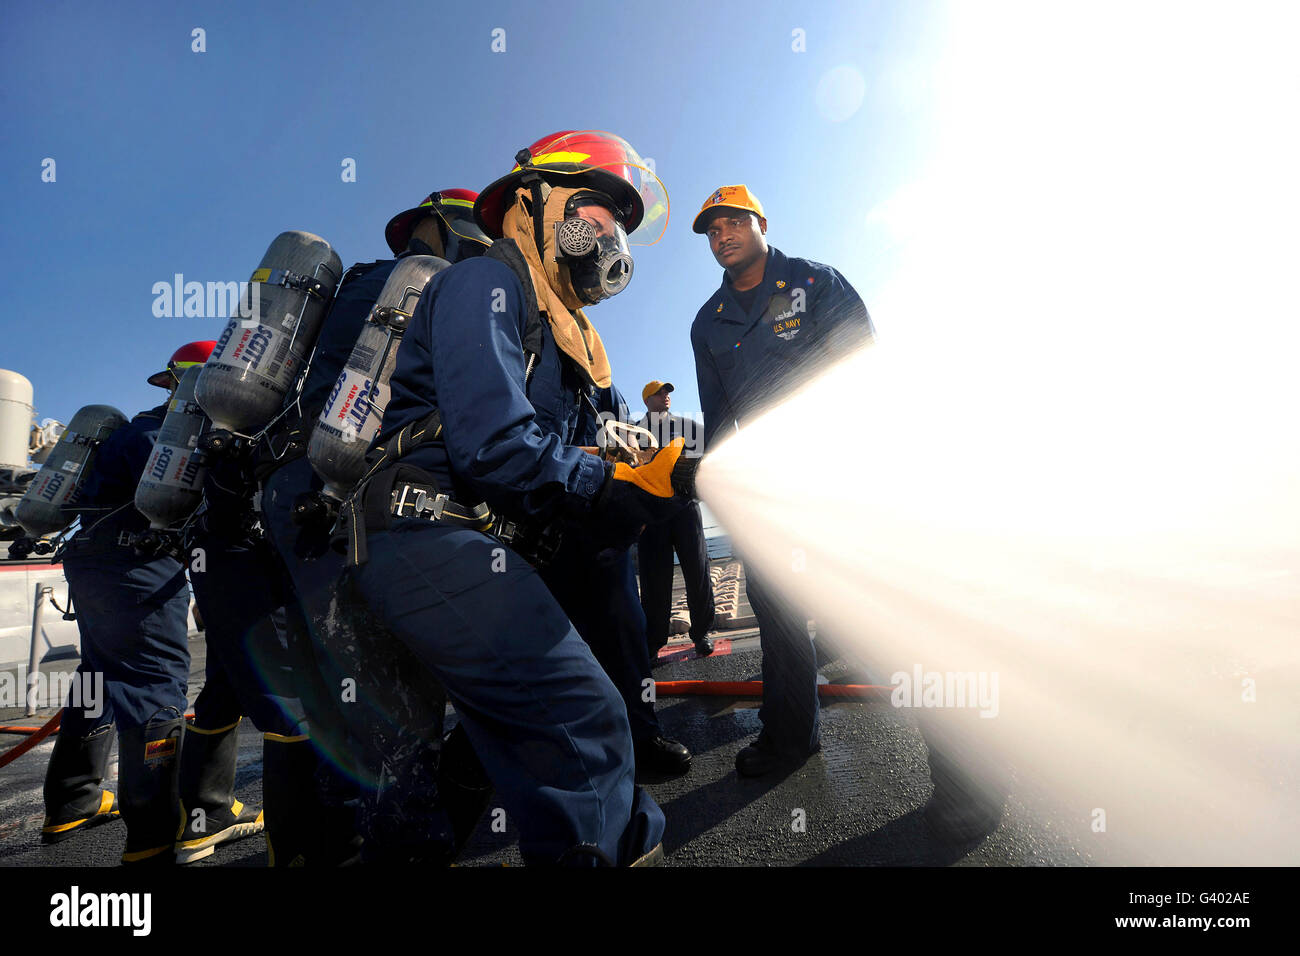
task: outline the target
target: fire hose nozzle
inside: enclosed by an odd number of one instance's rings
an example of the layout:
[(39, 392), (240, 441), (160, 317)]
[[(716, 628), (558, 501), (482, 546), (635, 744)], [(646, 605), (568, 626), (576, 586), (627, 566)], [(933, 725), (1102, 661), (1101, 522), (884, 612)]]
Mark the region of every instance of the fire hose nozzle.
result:
[(658, 442), (653, 433), (642, 427), (610, 419), (602, 425), (597, 437), (600, 446), (606, 459), (613, 462), (621, 461), (635, 467), (648, 463), (659, 450)]
[(698, 498), (695, 479), (701, 458), (682, 455), (675, 464), (670, 475), (670, 484), (675, 494), (692, 499)]

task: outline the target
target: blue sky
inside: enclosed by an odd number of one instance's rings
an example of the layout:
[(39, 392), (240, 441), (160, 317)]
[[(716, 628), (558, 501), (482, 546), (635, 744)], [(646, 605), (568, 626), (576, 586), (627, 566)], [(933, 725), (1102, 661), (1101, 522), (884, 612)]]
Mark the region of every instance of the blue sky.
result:
[[(640, 386), (654, 378), (675, 382), (674, 410), (698, 410), (689, 328), (695, 312), (720, 282), (721, 271), (689, 224), (705, 197), (720, 184), (746, 182), (766, 206), (770, 242), (791, 254), (831, 263), (856, 286), (883, 332), (891, 322), (872, 303), (891, 266), (891, 241), (870, 213), (914, 177), (934, 145), (928, 74), (942, 54), (947, 7), (934, 3), (791, 4), (760, 2), (629, 4), (221, 3), (131, 4), (7, 2), (0, 16), (0, 82), (6, 119), (0, 134), (3, 335), (0, 364), (32, 379), (37, 416), (66, 420), (84, 403), (109, 403), (133, 414), (161, 397), (143, 382), (180, 343), (219, 335), (220, 318), (157, 318), (152, 313), (154, 282), (246, 280), (274, 235), (289, 228), (312, 231), (331, 241), (345, 264), (388, 256), (381, 232), (387, 220), (437, 187), (481, 188), (510, 168), (516, 150), (559, 128), (614, 130), (652, 160), (671, 197), (671, 218), (663, 241), (637, 253), (635, 278), (627, 291), (589, 313), (605, 339), (619, 385), (638, 408)], [(356, 161), (356, 182), (342, 182), (343, 159)], [(193, 52), (193, 29), (204, 29), (205, 52)], [(45, 159), (54, 159), (55, 182), (41, 181)], [(505, 30), (505, 53), (491, 50), (496, 29)]]

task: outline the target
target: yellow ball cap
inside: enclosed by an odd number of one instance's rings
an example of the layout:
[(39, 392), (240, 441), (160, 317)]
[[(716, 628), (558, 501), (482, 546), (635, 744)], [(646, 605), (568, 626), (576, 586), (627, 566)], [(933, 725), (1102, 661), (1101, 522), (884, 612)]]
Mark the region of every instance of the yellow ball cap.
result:
[(693, 233), (704, 234), (706, 230), (706, 214), (714, 208), (735, 208), (755, 213), (760, 218), (765, 218), (762, 205), (746, 186), (742, 184), (722, 186), (709, 196), (702, 206), (693, 223)]
[(665, 388), (670, 392), (674, 391), (674, 386), (670, 383), (655, 380), (646, 384), (642, 392), (643, 403), (652, 395)]

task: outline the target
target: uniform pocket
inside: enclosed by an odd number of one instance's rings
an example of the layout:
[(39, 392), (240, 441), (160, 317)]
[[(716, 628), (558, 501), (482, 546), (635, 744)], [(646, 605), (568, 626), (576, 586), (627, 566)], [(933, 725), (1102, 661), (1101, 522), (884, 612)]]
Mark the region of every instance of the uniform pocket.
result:
[(720, 349), (710, 349), (715, 365), (719, 371), (726, 371), (734, 368), (737, 360), (736, 356), (737, 348), (733, 346)]

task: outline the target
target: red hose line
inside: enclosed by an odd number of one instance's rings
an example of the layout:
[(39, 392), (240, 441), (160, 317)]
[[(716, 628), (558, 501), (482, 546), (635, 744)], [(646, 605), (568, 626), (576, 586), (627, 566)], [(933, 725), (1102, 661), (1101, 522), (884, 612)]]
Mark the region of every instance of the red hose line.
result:
[(63, 712), (61, 708), (44, 726), (33, 731), (27, 740), (21, 742), (0, 755), (0, 769), (34, 747), (58, 728)]
[[(763, 692), (762, 681), (742, 681), (736, 682), (685, 680), (685, 681), (656, 681), (656, 696), (704, 696), (761, 697)], [(62, 709), (41, 728), (0, 724), (0, 733), (30, 734), (29, 738), (0, 755), (0, 768), (5, 766), (37, 745), (57, 729), (62, 715)], [(893, 686), (849, 684), (820, 684), (818, 688), (819, 696), (863, 700), (887, 700), (894, 690)], [(192, 719), (192, 713), (185, 716)]]

